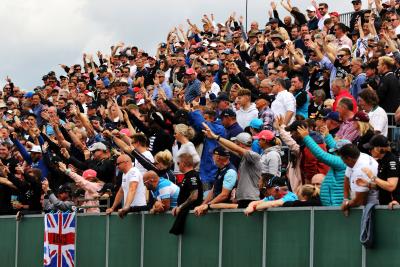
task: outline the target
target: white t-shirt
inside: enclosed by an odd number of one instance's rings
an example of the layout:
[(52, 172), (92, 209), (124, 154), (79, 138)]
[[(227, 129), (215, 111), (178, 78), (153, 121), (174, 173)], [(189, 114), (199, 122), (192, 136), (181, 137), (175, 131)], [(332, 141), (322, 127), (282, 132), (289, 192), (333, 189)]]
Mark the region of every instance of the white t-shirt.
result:
[[(142, 175), (146, 172), (149, 171), (143, 167), (136, 158), (133, 165), (139, 170)], [(153, 156), (150, 151), (146, 151), (140, 154), (142, 155), (146, 158), (153, 163), (154, 163), (154, 159)]]
[(387, 137), (388, 131), (388, 118), (387, 114), (384, 109), (378, 106), (377, 108), (372, 110), (368, 113), (369, 119), (370, 124), (372, 125), (375, 131), (380, 131), (383, 136)]
[(123, 191), (124, 195), (124, 199), (123, 200), (125, 204), (129, 190), (130, 184), (132, 182), (138, 182), (138, 184), (134, 198), (130, 206), (132, 207), (137, 206), (145, 206), (146, 204), (146, 200), (145, 187), (143, 181), (143, 177), (139, 170), (135, 167), (133, 167), (125, 174), (123, 174), (122, 179), (121, 187)]
[(293, 122), (295, 120), (296, 106), (296, 100), (293, 94), (285, 90), (283, 90), (276, 95), (276, 99), (272, 102), (271, 107), (271, 109), (276, 117), (279, 116), (285, 117), (286, 113), (286, 112), (291, 111), (294, 113), (289, 124)]
[(375, 176), (378, 172), (378, 165), (377, 161), (370, 156), (361, 152), (360, 155), (354, 166), (352, 168), (348, 167), (346, 169), (345, 175), (349, 178), (350, 186), (352, 193), (361, 192), (369, 192), (368, 199), (367, 203), (371, 203), (373, 202), (378, 203), (378, 191), (374, 189), (371, 190), (367, 187), (358, 186), (355, 181), (360, 178), (367, 181), (370, 181), (369, 177), (362, 171), (362, 168), (366, 167), (370, 169)]
[(216, 97), (217, 97), (220, 91), (220, 87), (217, 83), (213, 82), (210, 89), (206, 94), (205, 96), (207, 100), (208, 98), (209, 100), (209, 96), (212, 92), (215, 96)]

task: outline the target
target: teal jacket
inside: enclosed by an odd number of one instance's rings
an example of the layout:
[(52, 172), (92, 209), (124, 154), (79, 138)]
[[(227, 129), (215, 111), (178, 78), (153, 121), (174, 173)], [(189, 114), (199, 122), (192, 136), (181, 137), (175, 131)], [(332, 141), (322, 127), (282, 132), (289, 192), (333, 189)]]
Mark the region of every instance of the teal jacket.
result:
[[(343, 197), (344, 179), (346, 167), (347, 167), (340, 157), (336, 155), (331, 154), (321, 149), (315, 141), (309, 136), (304, 137), (304, 143), (310, 150), (313, 155), (320, 161), (324, 163), (330, 167), (321, 186), (320, 194), (320, 198), (323, 206), (340, 206), (343, 201)], [(335, 147), (336, 143), (332, 136), (333, 135), (328, 134), (324, 139), (326, 144), (329, 149)]]

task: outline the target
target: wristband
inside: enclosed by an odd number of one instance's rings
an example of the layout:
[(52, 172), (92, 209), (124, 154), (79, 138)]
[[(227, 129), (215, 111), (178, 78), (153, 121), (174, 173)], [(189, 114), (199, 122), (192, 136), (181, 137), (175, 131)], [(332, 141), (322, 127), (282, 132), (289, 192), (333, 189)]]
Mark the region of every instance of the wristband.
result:
[(217, 142), (219, 142), (221, 137), (219, 134), (216, 139)]
[(51, 189), (48, 189), (46, 193), (46, 195), (50, 196), (53, 192), (52, 191)]
[(209, 202), (207, 205), (208, 209), (208, 210), (212, 210), (211, 205)]
[(257, 205), (253, 205), (253, 210), (254, 212), (257, 211)]

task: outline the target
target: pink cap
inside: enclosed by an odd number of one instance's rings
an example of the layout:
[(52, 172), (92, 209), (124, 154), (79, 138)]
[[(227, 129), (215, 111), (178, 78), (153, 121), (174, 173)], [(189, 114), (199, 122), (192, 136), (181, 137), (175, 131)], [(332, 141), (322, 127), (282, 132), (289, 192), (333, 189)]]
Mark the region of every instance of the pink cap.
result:
[(188, 75), (191, 75), (196, 73), (193, 68), (188, 68), (185, 73)]
[(267, 141), (269, 141), (273, 140), (275, 136), (273, 132), (269, 130), (264, 130), (260, 132), (255, 136), (252, 137), (255, 139), (263, 139)]
[(89, 170), (85, 170), (82, 175), (82, 177), (86, 179), (91, 178), (93, 178), (97, 176), (97, 172), (96, 171), (92, 169), (87, 169)]
[(122, 134), (124, 134), (129, 137), (131, 136), (131, 133), (129, 129), (127, 128), (123, 128), (125, 129), (121, 129), (120, 132)]

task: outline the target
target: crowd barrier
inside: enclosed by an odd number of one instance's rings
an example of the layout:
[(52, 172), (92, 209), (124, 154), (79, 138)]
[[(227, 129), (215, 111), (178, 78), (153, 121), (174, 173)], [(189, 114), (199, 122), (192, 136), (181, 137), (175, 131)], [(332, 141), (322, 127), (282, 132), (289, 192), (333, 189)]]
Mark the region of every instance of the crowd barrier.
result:
[[(375, 245), (373, 249), (364, 249), (359, 240), (362, 209), (352, 209), (349, 217), (345, 217), (338, 208), (317, 207), (313, 208), (276, 208), (247, 217), (239, 210), (228, 210), (220, 212), (213, 212), (199, 218), (189, 214), (184, 235), (178, 237), (168, 233), (174, 219), (170, 214), (152, 215), (146, 213), (130, 214), (122, 220), (117, 215), (107, 216), (103, 214), (91, 215), (81, 214), (77, 215), (76, 266), (80, 267), (97, 266), (113, 267), (126, 266), (163, 266), (192, 267), (247, 266), (251, 267), (280, 266), (353, 267), (400, 266), (400, 228), (397, 224), (400, 220), (400, 209), (389, 210), (384, 207), (378, 207), (375, 214)], [(1, 267), (18, 266), (23, 267), (42, 266), (43, 254), (43, 215), (25, 216), (19, 223), (13, 216), (0, 217), (0, 235), (2, 239), (0, 245)]]

